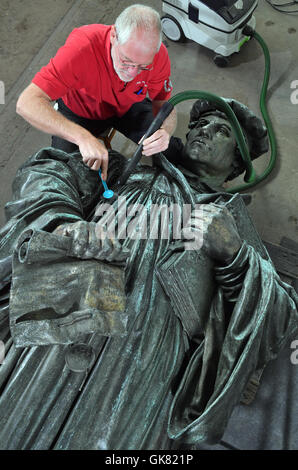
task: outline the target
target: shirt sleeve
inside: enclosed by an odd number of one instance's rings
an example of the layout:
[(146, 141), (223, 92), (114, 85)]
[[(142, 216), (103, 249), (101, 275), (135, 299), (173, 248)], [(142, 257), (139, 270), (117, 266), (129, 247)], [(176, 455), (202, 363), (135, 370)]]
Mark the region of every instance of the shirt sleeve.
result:
[(53, 101), (65, 95), (71, 89), (79, 89), (84, 88), (85, 84), (84, 76), (84, 72), (92, 73), (92, 66), (94, 59), (91, 55), (87, 37), (78, 29), (75, 29), (68, 37), (65, 44), (61, 47), (47, 65), (43, 67), (33, 78), (32, 82), (41, 88)]
[(167, 100), (171, 97), (171, 93), (173, 88), (170, 76), (171, 72), (171, 68), (170, 61), (166, 47), (162, 43), (160, 49), (154, 61), (152, 74), (148, 86), (148, 93), (151, 100)]

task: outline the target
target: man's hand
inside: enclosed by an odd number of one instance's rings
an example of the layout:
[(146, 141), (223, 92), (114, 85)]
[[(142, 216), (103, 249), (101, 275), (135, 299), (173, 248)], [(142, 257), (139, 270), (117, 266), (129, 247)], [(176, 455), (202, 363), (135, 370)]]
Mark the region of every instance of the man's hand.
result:
[(17, 104), (17, 112), (32, 125), (44, 132), (55, 135), (75, 144), (79, 147), (83, 161), (93, 170), (102, 170), (102, 176), (105, 181), (107, 177), (108, 161), (108, 151), (102, 143), (88, 131), (81, 126), (69, 120), (60, 113), (53, 109), (51, 98), (32, 82), (23, 92), (19, 98)]
[[(150, 156), (164, 151), (168, 148), (171, 136), (172, 136), (177, 124), (177, 113), (175, 107), (164, 121), (160, 129), (153, 134), (149, 137), (144, 140), (142, 153), (146, 156)], [(156, 116), (159, 111), (165, 102), (166, 101), (159, 101), (153, 100), (152, 103), (153, 115)]]
[(168, 148), (170, 139), (170, 135), (165, 129), (161, 128), (158, 130), (153, 134), (149, 137), (144, 140), (143, 145), (143, 149), (142, 153), (146, 156), (150, 156), (164, 151)]
[(79, 149), (82, 156), (83, 161), (87, 166), (93, 170), (99, 170), (100, 167), (101, 169), (103, 181), (107, 179), (108, 161), (108, 151), (104, 145), (97, 138), (90, 134), (89, 134), (78, 141)]

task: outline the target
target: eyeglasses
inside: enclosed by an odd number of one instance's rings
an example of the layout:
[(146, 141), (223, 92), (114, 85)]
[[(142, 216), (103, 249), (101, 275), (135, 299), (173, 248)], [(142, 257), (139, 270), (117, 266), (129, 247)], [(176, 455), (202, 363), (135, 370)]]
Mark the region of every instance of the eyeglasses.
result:
[(140, 71), (149, 71), (153, 70), (153, 65), (142, 66), (128, 62), (127, 63), (127, 58), (126, 60), (122, 57), (120, 52), (119, 49), (119, 44), (117, 40), (118, 50), (117, 48), (118, 59), (122, 67), (126, 69), (130, 68), (137, 69), (138, 73)]

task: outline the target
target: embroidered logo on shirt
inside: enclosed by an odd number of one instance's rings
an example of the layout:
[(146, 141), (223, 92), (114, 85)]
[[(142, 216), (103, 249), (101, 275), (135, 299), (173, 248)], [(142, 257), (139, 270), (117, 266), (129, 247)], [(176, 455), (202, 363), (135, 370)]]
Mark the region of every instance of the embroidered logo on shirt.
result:
[(171, 91), (173, 88), (172, 83), (169, 77), (168, 79), (164, 81), (164, 88), (166, 93), (167, 91), (167, 93)]
[(139, 81), (136, 83), (136, 87), (137, 89), (134, 93), (138, 95), (143, 94), (141, 95), (146, 94), (148, 85), (147, 84), (145, 81)]

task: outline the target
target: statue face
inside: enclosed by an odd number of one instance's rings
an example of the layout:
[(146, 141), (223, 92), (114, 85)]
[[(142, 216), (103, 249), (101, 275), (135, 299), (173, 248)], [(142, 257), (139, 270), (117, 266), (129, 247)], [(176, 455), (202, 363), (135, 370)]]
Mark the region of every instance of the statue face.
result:
[(235, 154), (236, 140), (229, 122), (225, 119), (218, 116), (211, 115), (207, 115), (200, 118), (197, 122), (194, 128), (189, 131), (184, 151), (182, 165), (196, 174), (200, 176), (216, 176), (229, 174), (232, 170), (232, 163), (235, 158)]

